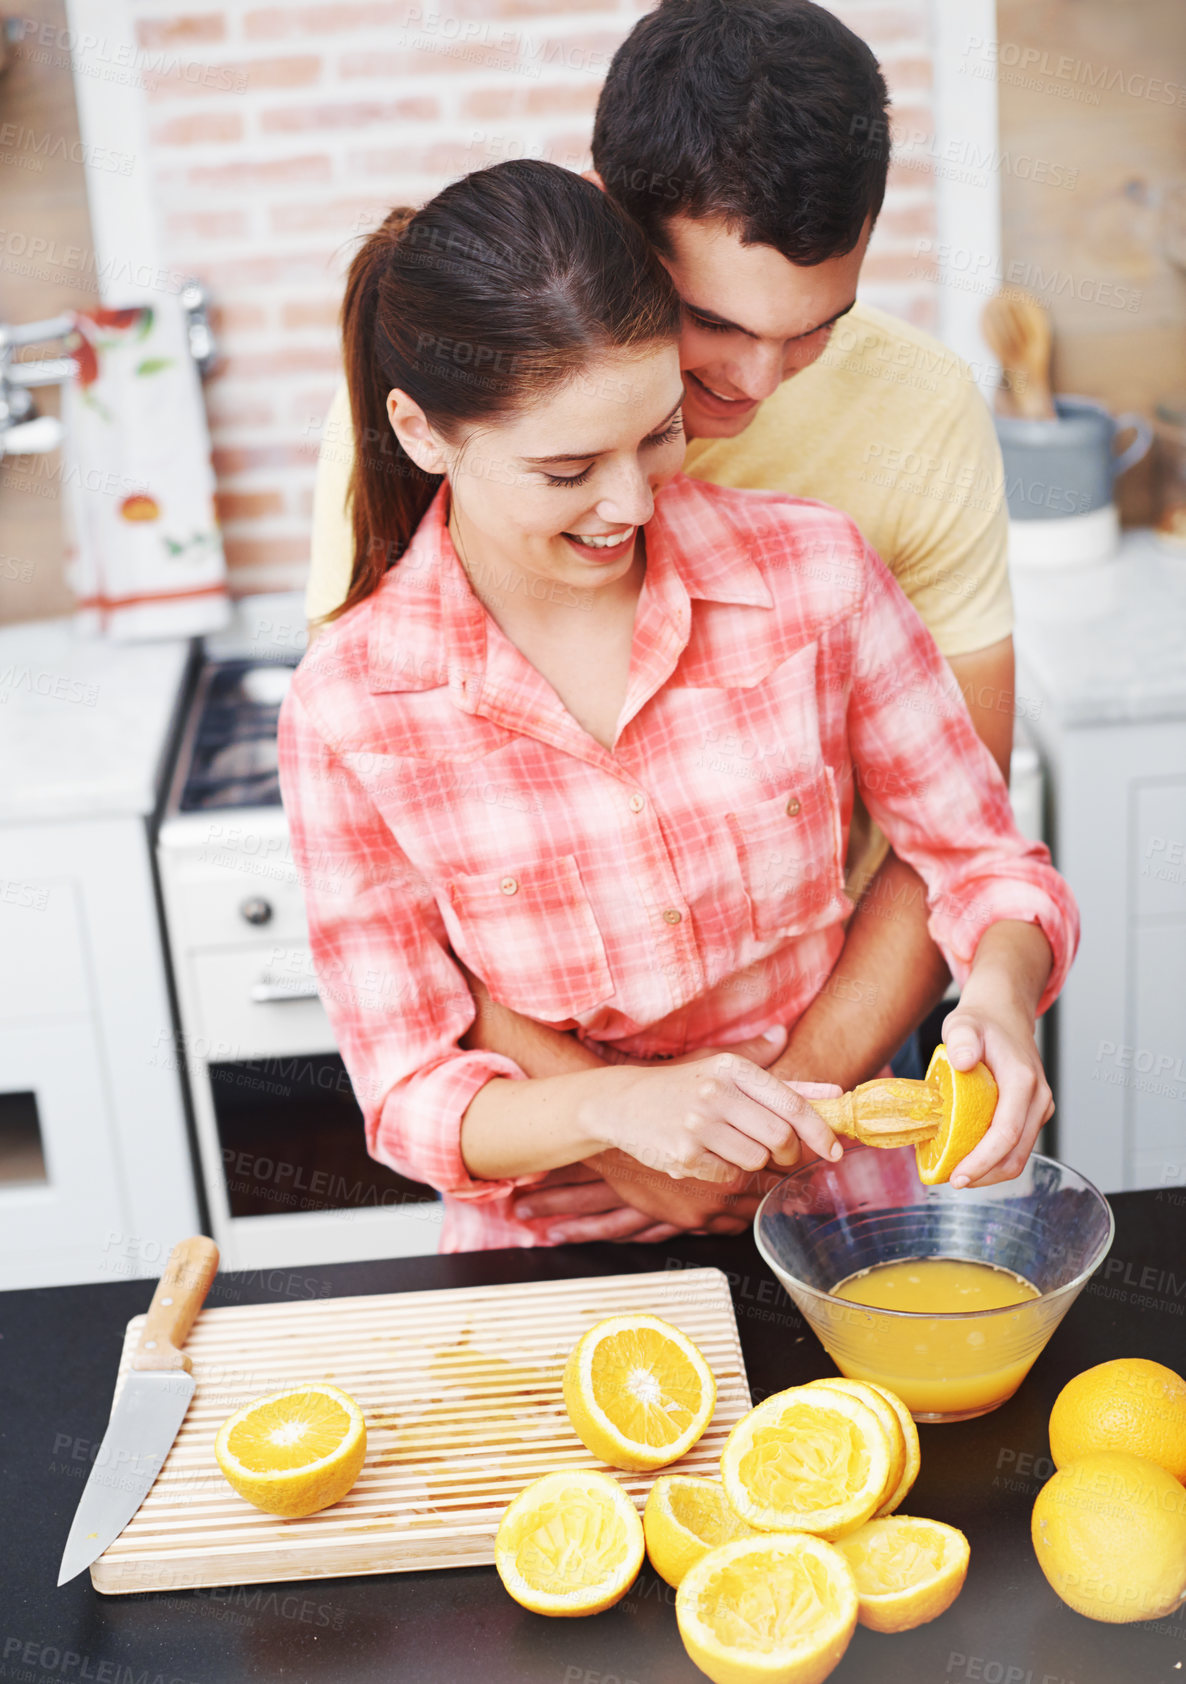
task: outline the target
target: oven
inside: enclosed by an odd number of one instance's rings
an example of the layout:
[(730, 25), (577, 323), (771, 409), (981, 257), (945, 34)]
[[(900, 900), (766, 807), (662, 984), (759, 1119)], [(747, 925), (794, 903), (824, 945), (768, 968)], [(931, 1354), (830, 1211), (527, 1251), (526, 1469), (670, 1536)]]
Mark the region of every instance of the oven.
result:
[(228, 1269), (273, 1268), (433, 1252), (439, 1240), (441, 1205), (435, 1190), (403, 1178), (367, 1155), (360, 1111), (318, 993), (309, 948), (302, 893), (291, 851), (278, 783), (276, 733), (279, 709), (303, 645), (303, 609), (298, 595), (287, 594), (240, 603), (233, 628), (207, 640), (158, 835), (157, 858), (177, 1012), (175, 1057), (188, 1082), (210, 1231)]

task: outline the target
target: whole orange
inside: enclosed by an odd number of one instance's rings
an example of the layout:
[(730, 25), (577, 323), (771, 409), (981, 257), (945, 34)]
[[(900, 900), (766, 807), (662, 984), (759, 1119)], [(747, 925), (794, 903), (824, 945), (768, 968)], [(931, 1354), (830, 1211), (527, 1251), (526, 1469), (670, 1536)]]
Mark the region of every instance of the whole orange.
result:
[(1121, 1623), (1160, 1618), (1186, 1606), (1186, 1490), (1163, 1468), (1149, 1459), (1110, 1449), (1086, 1454), (1055, 1473), (1040, 1491), (1032, 1510), (1031, 1537), (1039, 1565), (1057, 1595), (1079, 1614), (1102, 1622)]
[(1158, 1362), (1140, 1358), (1122, 1358), (1099, 1364), (1076, 1375), (1059, 1393), (1050, 1416), (1049, 1433), (1052, 1460), (1059, 1469), (1085, 1455), (1103, 1450), (1120, 1450), (1152, 1460), (1186, 1484), (1186, 1380)]

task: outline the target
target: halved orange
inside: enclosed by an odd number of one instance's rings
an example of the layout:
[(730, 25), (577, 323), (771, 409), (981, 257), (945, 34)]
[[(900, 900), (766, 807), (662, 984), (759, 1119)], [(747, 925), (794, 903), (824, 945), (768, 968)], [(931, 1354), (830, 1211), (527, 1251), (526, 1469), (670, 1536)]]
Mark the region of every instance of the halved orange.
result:
[(866, 1404), (880, 1419), (889, 1437), (891, 1446), (890, 1468), (876, 1513), (898, 1491), (904, 1476), (907, 1455), (905, 1439), (899, 1417), (884, 1394), (878, 1391), (870, 1383), (839, 1376), (807, 1382), (808, 1388), (829, 1388), (847, 1392)]
[(689, 1568), (712, 1548), (741, 1537), (753, 1536), (754, 1529), (734, 1513), (720, 1481), (687, 1475), (661, 1475), (653, 1484), (647, 1498), (643, 1518), (647, 1555), (653, 1567), (666, 1582), (677, 1589)]
[(891, 1471), (894, 1482), (875, 1512), (875, 1517), (882, 1517), (893, 1513), (908, 1494), (919, 1474), (921, 1462), (920, 1445), (917, 1427), (908, 1409), (898, 1395), (889, 1389), (871, 1381), (850, 1380), (844, 1376), (807, 1383), (819, 1386), (830, 1385), (849, 1392), (865, 1401), (878, 1413), (875, 1400), (880, 1400), (895, 1419), (897, 1432), (890, 1431), (892, 1440), (897, 1446), (900, 1437), (900, 1459), (896, 1456)]
[(872, 1389), (883, 1397), (897, 1415), (903, 1438), (905, 1450), (905, 1460), (900, 1483), (876, 1511), (875, 1517), (883, 1517), (894, 1513), (911, 1490), (920, 1472), (921, 1460), (920, 1442), (917, 1427), (909, 1410), (899, 1396), (890, 1389), (873, 1382), (866, 1382)]
[(560, 1616), (581, 1616), (599, 1612), (619, 1601), (637, 1577), (644, 1555), (643, 1525), (632, 1500), (610, 1475), (595, 1470), (569, 1469), (546, 1474), (525, 1488), (507, 1507), (495, 1538), (495, 1566), (508, 1592), (520, 1605), (539, 1613)]
[(835, 1544), (852, 1567), (858, 1592), (860, 1623), (879, 1632), (907, 1631), (937, 1618), (953, 1603), (963, 1586), (969, 1559), (969, 1542), (960, 1530), (934, 1520), (895, 1515), (872, 1520)]
[(992, 1074), (982, 1062), (968, 1072), (954, 1071), (949, 1062), (945, 1046), (941, 1044), (934, 1051), (925, 1076), (926, 1083), (940, 1088), (944, 1101), (944, 1120), (933, 1137), (915, 1145), (916, 1161), (920, 1180), (926, 1185), (947, 1182), (953, 1170), (981, 1140), (991, 1124), (997, 1103), (998, 1089)]
[(711, 1551), (688, 1570), (677, 1592), (676, 1611), (680, 1634), (691, 1660), (716, 1684), (819, 1684), (836, 1668), (850, 1641), (858, 1618), (858, 1594), (851, 1568), (837, 1548), (815, 1537), (801, 1533), (739, 1539)]
[(338, 1387), (318, 1382), (275, 1393), (244, 1406), (222, 1425), (215, 1440), (215, 1456), (223, 1473), (235, 1490), (257, 1508), (289, 1518), (303, 1518), (340, 1500), (354, 1486), (365, 1459), (367, 1440), (365, 1420), (357, 1403)]
[(694, 1342), (667, 1321), (647, 1313), (609, 1317), (588, 1330), (572, 1350), (564, 1371), (563, 1396), (570, 1423), (585, 1446), (605, 1463), (629, 1471), (651, 1470), (675, 1461), (695, 1444), (712, 1420), (716, 1398), (715, 1379)]
[(876, 1512), (888, 1488), (895, 1445), (882, 1419), (856, 1395), (822, 1386), (802, 1386), (782, 1391), (765, 1400), (734, 1426), (721, 1453), (722, 1480), (730, 1503), (739, 1516), (760, 1530), (806, 1532), (832, 1540), (860, 1526)]

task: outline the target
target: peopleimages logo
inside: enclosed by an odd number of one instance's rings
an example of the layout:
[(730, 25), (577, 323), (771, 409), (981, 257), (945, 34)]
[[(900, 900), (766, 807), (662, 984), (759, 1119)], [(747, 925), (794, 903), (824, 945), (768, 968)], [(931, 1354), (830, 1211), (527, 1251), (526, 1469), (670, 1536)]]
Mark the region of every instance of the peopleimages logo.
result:
[[(97, 1660), (91, 1656), (59, 1646), (17, 1636), (6, 1636), (0, 1656), (0, 1674), (9, 1679), (34, 1679), (43, 1674), (57, 1675), (69, 1680), (81, 1680), (91, 1684), (195, 1684), (172, 1673), (152, 1672), (145, 1668), (110, 1660)], [(38, 1671), (21, 1672), (15, 1669), (21, 1665)]]
[(178, 295), (186, 281), (181, 272), (145, 264), (123, 254), (108, 257), (100, 261), (94, 252), (77, 245), (60, 245), (56, 239), (18, 229), (0, 228), (0, 258), (6, 271), (13, 273), (68, 273), (89, 284), (93, 279), (99, 291), (109, 291), (119, 282), (133, 288)]
[(1186, 1081), (1183, 1066), (1185, 1056), (1165, 1052), (1155, 1053), (1151, 1049), (1120, 1045), (1105, 1039), (1100, 1042), (1096, 1058), (1113, 1057), (1117, 1067), (1124, 1069), (1134, 1069), (1141, 1073), (1170, 1074), (1178, 1081)]
[(1119, 92), (1133, 98), (1146, 99), (1159, 104), (1186, 105), (1186, 84), (1126, 67), (1101, 63), (1013, 41), (998, 41), (970, 35), (964, 50), (965, 68), (981, 74), (966, 62), (978, 58), (989, 74), (997, 67), (1013, 73), (1000, 78), (1014, 85), (1027, 85), (1042, 89), (1041, 77), (1048, 80), (1047, 90), (1098, 105), (1101, 94)]
[(1171, 839), (1160, 836), (1152, 836), (1149, 840), (1141, 867), (1141, 875), (1163, 881), (1178, 883), (1186, 882), (1186, 843), (1181, 839)]
[(9, 39), (21, 45), (21, 57), (33, 63), (46, 64), (68, 61), (74, 73), (130, 84), (150, 76), (219, 91), (242, 92), (249, 82), (245, 70), (224, 65), (210, 65), (163, 51), (149, 52), (124, 39), (113, 40), (92, 32), (80, 31), (35, 18), (10, 19)]
[(21, 162), (26, 167), (41, 169), (47, 159), (67, 159), (93, 169), (126, 175), (131, 174), (135, 164), (135, 154), (118, 152), (109, 149), (91, 146), (71, 136), (32, 129), (12, 121), (0, 124), (0, 147), (13, 149), (13, 156), (6, 163)]
[(1074, 300), (1128, 313), (1139, 312), (1144, 293), (1101, 276), (1086, 275), (1057, 268), (1046, 268), (1029, 258), (1012, 258), (1004, 265), (997, 254), (923, 236), (915, 243), (914, 256), (930, 265), (937, 262), (944, 274), (944, 284), (990, 296), (1003, 287), (1021, 287), (1037, 295), (1047, 305), (1056, 300)]

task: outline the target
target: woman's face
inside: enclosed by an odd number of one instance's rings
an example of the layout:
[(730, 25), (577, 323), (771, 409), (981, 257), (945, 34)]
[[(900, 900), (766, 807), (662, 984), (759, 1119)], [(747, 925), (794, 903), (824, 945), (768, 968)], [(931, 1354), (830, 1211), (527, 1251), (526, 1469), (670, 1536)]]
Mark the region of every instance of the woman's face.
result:
[[(680, 471), (685, 449), (680, 411), (682, 391), (677, 344), (673, 341), (629, 353), (609, 352), (589, 363), (580, 374), (514, 418), (495, 425), (476, 425), (451, 445), (427, 428), (413, 429), (411, 441), (401, 426), (397, 392), (389, 400), (389, 413), (402, 444), (422, 466), (430, 466), (409, 444), (430, 444), (440, 452), (434, 471), (448, 474), (452, 503), (451, 525), (475, 586), (498, 590), (500, 573), (511, 590), (523, 579), (543, 580), (567, 588), (598, 589), (624, 578), (635, 562), (637, 533), (653, 513), (655, 491)], [(404, 407), (405, 426), (414, 419)]]

